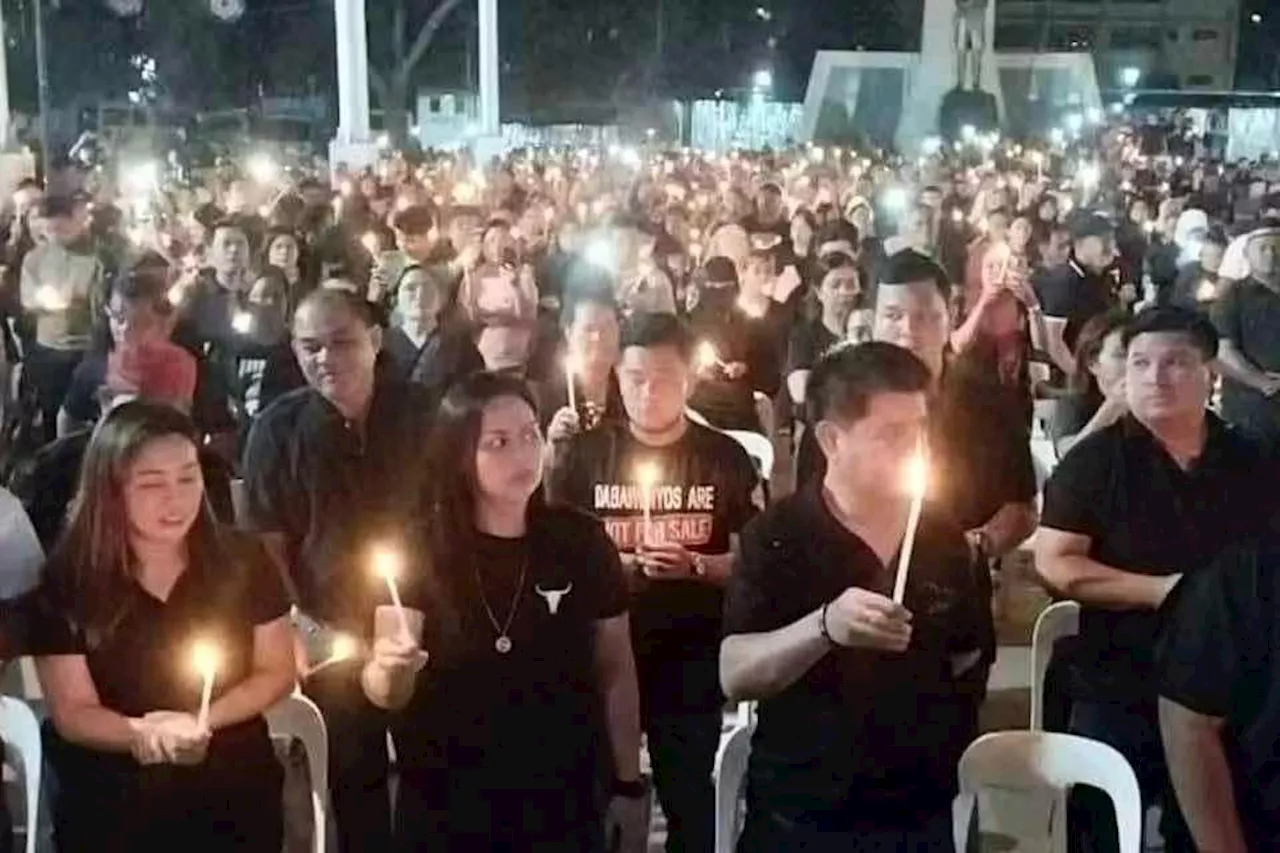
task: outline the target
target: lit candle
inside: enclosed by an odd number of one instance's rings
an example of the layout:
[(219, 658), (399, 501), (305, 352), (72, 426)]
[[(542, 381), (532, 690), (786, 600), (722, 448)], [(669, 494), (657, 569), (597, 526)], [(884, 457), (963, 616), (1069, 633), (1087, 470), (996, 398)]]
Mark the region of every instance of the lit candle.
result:
[(907, 525), (903, 541), (900, 549), (893, 598), (895, 603), (902, 604), (904, 600), (906, 583), (927, 487), (928, 472), (922, 440), (921, 445), (907, 467), (906, 483), (911, 499)]
[(36, 301), (40, 309), (51, 312), (62, 311), (68, 307), (67, 302), (57, 290), (51, 285), (43, 285), (36, 291)]
[(248, 334), (252, 331), (253, 325), (253, 315), (247, 311), (239, 310), (234, 313), (232, 320), (232, 327), (235, 332), (242, 335)]
[(381, 241), (375, 232), (368, 232), (362, 237), (361, 242), (370, 255), (375, 256), (378, 254), (381, 248)]
[(375, 574), (384, 580), (386, 585), (406, 642), (412, 642), (412, 633), (400, 595), (397, 582), (403, 560), (398, 552), (388, 547), (378, 547), (373, 554), (373, 565)]
[(355, 659), (359, 653), (360, 647), (360, 641), (350, 634), (342, 633), (335, 633), (332, 638), (329, 657), (306, 671), (304, 677), (309, 677), (335, 664)]
[(651, 541), (652, 517), (652, 508), (655, 488), (661, 476), (661, 472), (656, 463), (645, 463), (638, 466), (636, 472), (636, 478), (643, 491), (643, 542), (647, 544)]
[(695, 360), (697, 369), (701, 371), (710, 369), (716, 366), (720, 363), (720, 357), (714, 345), (708, 341), (703, 341), (698, 345)]
[(213, 688), (221, 661), (221, 656), (218, 649), (213, 643), (206, 641), (197, 642), (193, 649), (193, 664), (202, 681), (201, 699), (197, 719), (197, 725), (199, 729), (207, 729)]
[(571, 355), (567, 355), (564, 359), (564, 369), (568, 401), (568, 406), (571, 411), (577, 413), (577, 405), (575, 381), (576, 373), (576, 359)]

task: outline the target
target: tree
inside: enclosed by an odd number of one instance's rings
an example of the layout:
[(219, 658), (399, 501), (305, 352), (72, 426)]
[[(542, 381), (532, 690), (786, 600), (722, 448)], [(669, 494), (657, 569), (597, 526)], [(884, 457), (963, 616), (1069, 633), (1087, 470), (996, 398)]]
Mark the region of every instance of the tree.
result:
[(376, 33), (380, 22), (389, 34), (389, 61), (385, 64), (378, 62), (379, 51), (370, 49), (370, 83), (375, 98), (384, 115), (384, 129), (396, 145), (408, 137), (410, 103), (414, 73), (445, 22), (461, 4), (462, 0), (437, 0), (433, 9), (421, 22), (412, 41), (408, 40), (410, 17), (407, 0), (398, 0), (388, 3), (382, 0), (369, 4), (368, 18), (371, 22), (370, 31)]

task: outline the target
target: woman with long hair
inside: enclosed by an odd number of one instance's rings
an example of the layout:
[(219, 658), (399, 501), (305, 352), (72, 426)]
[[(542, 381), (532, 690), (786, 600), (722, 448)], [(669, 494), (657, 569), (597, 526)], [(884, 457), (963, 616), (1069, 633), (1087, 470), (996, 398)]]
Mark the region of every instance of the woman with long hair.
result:
[(533, 396), (524, 383), (500, 374), (478, 373), (457, 383), (443, 400), (426, 453), (433, 477), (426, 495), (423, 523), (427, 570), (405, 584), (404, 601), (426, 614), (420, 646), (398, 630), (376, 632), (373, 654), (360, 679), (369, 700), (380, 707), (400, 710), (393, 725), (400, 776), (395, 850), (453, 852), (485, 850), (599, 853), (609, 832), (621, 835), (622, 850), (645, 850), (644, 791), (639, 781), (638, 693), (628, 625), (626, 589), (618, 555), (600, 522), (575, 510), (547, 505), (542, 494), (543, 443)]
[(1082, 439), (1112, 424), (1127, 411), (1124, 390), (1125, 353), (1122, 339), (1124, 328), (1130, 317), (1126, 311), (1116, 309), (1092, 318), (1082, 328), (1076, 344), (1075, 360), (1077, 367), (1069, 382), (1070, 395), (1057, 401), (1050, 429), (1059, 454), (1063, 454)]
[[(274, 756), (263, 712), (287, 694), (296, 680), (287, 599), (275, 567), (261, 546), (216, 523), (205, 499), (196, 431), (187, 416), (165, 405), (132, 400), (117, 407), (101, 423), (87, 451), (69, 525), (46, 566), (34, 641), (40, 678), (51, 716), (45, 728), (46, 753), (60, 781), (52, 807), (56, 841), (60, 850), (129, 851), (152, 849), (278, 853), (282, 844), (281, 769)], [(212, 691), (206, 715), (202, 694), (211, 672)]]

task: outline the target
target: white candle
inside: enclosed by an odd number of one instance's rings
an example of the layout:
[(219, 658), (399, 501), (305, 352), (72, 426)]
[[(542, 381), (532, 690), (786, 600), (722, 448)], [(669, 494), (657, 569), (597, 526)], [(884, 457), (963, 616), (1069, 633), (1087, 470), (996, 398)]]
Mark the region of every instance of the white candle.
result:
[(893, 598), (895, 603), (902, 604), (904, 600), (906, 583), (927, 487), (927, 466), (922, 442), (920, 448), (909, 463), (907, 471), (907, 485), (911, 498), (908, 519), (903, 541), (900, 549)]
[(636, 474), (637, 480), (643, 489), (643, 529), (642, 533), (644, 545), (651, 542), (652, 514), (655, 487), (661, 475), (658, 466), (654, 463), (648, 463), (638, 466)]
[(220, 655), (216, 646), (208, 642), (198, 642), (194, 648), (193, 653), (193, 661), (196, 669), (202, 680), (202, 686), (201, 699), (197, 719), (198, 728), (203, 729), (207, 728), (213, 688), (220, 662)]
[(564, 362), (564, 369), (569, 409), (576, 413), (577, 409), (575, 378), (576, 373), (574, 356), (570, 355), (565, 357)]
[(412, 642), (413, 636), (400, 595), (397, 582), (402, 562), (401, 556), (391, 548), (381, 547), (374, 551), (373, 564), (375, 573), (384, 580), (399, 622), (405, 641)]

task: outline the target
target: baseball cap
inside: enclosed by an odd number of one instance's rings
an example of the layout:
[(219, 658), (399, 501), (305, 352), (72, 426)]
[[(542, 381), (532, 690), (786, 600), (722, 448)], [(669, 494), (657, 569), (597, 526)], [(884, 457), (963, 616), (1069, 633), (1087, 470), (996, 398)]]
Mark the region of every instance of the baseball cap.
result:
[(1115, 226), (1109, 219), (1095, 212), (1087, 211), (1080, 213), (1071, 220), (1070, 227), (1071, 236), (1073, 240), (1077, 241), (1092, 237), (1113, 237), (1115, 232)]

